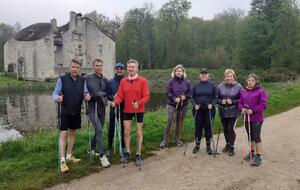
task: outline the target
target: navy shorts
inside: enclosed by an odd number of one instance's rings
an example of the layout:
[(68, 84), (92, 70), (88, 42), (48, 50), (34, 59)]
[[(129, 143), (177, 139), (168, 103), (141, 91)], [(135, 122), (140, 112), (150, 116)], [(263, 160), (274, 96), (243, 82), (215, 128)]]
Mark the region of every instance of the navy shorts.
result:
[(123, 118), (124, 122), (126, 120), (132, 120), (134, 116), (135, 117), (136, 117), (137, 122), (139, 123), (143, 123), (144, 115), (144, 113), (124, 113)]
[(80, 129), (81, 127), (81, 117), (80, 113), (78, 114), (72, 115), (66, 114), (62, 114), (61, 117), (61, 125), (60, 130), (62, 131), (70, 129), (73, 130)]

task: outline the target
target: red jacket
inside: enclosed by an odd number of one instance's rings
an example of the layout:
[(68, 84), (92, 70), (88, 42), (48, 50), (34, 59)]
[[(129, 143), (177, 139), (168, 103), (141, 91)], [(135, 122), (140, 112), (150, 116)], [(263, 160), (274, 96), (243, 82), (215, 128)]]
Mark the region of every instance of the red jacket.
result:
[[(128, 77), (125, 77), (121, 80), (120, 85), (118, 89), (117, 95), (115, 98), (115, 102), (117, 105), (121, 103), (124, 99), (124, 113), (140, 113), (145, 111), (145, 105), (148, 101), (150, 96), (149, 88), (148, 87), (147, 80), (140, 76), (137, 77), (137, 78), (131, 81), (130, 81)], [(136, 100), (137, 101), (139, 105), (139, 109), (134, 109), (133, 104)]]

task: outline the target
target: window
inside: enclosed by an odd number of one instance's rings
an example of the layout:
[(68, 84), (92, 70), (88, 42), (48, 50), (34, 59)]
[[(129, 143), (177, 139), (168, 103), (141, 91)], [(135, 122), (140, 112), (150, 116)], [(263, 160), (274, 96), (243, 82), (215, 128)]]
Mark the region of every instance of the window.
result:
[(44, 42), (48, 44), (49, 43), (51, 42), (50, 38), (44, 38)]
[(83, 53), (82, 52), (82, 45), (78, 45), (78, 49), (77, 49), (79, 54)]
[(103, 44), (100, 44), (99, 47), (99, 54), (103, 54)]
[(83, 54), (82, 45), (78, 45), (75, 49), (75, 56), (83, 56)]
[(74, 32), (72, 34), (72, 40), (75, 40), (82, 41), (82, 36), (84, 36), (80, 33)]

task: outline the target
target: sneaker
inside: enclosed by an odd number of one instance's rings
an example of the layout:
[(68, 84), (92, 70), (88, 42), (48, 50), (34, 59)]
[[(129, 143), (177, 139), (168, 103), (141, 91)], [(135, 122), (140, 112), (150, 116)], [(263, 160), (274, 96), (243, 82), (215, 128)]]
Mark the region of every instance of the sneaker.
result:
[(112, 150), (110, 149), (109, 148), (105, 154), (107, 158), (110, 158), (112, 155)]
[(192, 152), (195, 154), (201, 153), (200, 152), (200, 146), (196, 145), (193, 150)]
[[(248, 153), (244, 158), (245, 161), (250, 161), (250, 153)], [(252, 160), (254, 160), (256, 156), (254, 152), (252, 152)]]
[(136, 166), (141, 166), (142, 159), (142, 155), (140, 154), (136, 154), (136, 158), (135, 163)]
[(105, 168), (110, 167), (110, 164), (105, 154), (101, 157), (100, 158), (100, 162), (101, 166)]
[(96, 150), (92, 150), (88, 149), (87, 152), (88, 155), (93, 156), (100, 156), (100, 154), (96, 152), (94, 151)]
[(252, 162), (252, 166), (260, 166), (262, 164), (262, 160), (260, 156), (255, 156), (255, 157)]
[(183, 146), (184, 143), (180, 140), (176, 140), (177, 147), (178, 146)]
[(69, 172), (69, 169), (65, 161), (64, 161), (60, 163), (60, 170), (62, 173), (66, 173)]
[(229, 150), (229, 145), (226, 145), (222, 150), (223, 153), (227, 153)]
[(126, 163), (130, 160), (130, 153), (129, 152), (125, 152), (123, 158), (122, 157), (121, 162)]
[(160, 145), (161, 150), (162, 149), (166, 147), (166, 140), (163, 140)]
[(207, 154), (209, 155), (213, 154), (213, 152), (210, 146), (207, 146), (206, 149)]
[(234, 156), (235, 155), (234, 148), (235, 147), (229, 147), (228, 155), (230, 156)]
[(68, 163), (69, 162), (77, 163), (81, 161), (81, 159), (79, 159), (72, 155), (71, 157), (66, 159)]

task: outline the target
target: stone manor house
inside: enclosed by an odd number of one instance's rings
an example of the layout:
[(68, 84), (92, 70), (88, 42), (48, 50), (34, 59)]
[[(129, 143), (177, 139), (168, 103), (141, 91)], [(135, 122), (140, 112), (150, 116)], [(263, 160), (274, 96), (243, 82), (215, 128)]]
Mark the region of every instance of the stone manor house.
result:
[(7, 73), (16, 75), (19, 78), (27, 80), (44, 80), (48, 78), (55, 78), (68, 71), (70, 62), (71, 59), (76, 57), (82, 61), (81, 73), (87, 73), (92, 71), (92, 61), (96, 58), (101, 58), (104, 62), (104, 75), (109, 78), (113, 76), (113, 66), (115, 63), (115, 41), (108, 35), (102, 32), (92, 20), (72, 11), (70, 13), (70, 21), (65, 25), (58, 27), (56, 19), (52, 19), (50, 23), (37, 23), (29, 26), (20, 31), (13, 37), (4, 44), (4, 69)]

